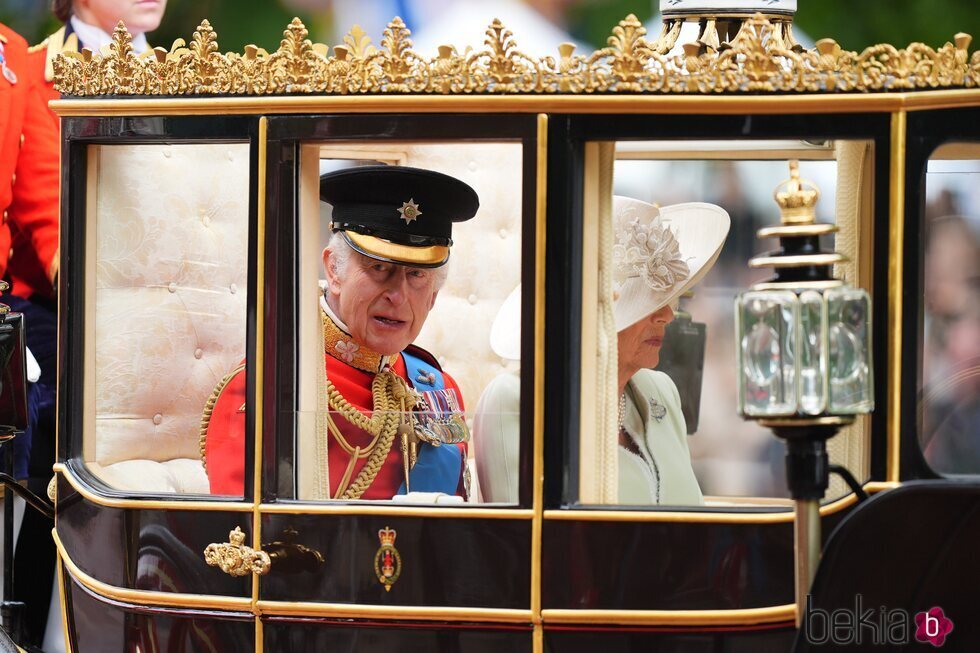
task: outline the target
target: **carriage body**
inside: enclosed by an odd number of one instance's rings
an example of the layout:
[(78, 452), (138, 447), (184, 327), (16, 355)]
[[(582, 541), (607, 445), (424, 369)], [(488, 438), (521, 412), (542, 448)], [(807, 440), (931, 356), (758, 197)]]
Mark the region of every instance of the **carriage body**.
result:
[[(601, 198), (632, 175), (634, 188), (685, 174), (705, 177), (690, 192), (707, 194), (717, 165), (746, 165), (775, 187), (769, 164), (795, 159), (823, 169), (836, 190), (835, 210), (850, 259), (844, 275), (871, 295), (876, 410), (843, 433), (833, 454), (874, 497), (866, 503), (836, 484), (820, 509), (826, 539), (927, 506), (939, 525), (924, 539), (953, 555), (980, 525), (938, 517), (979, 497), (978, 484), (928, 463), (923, 446), (924, 296), (927, 174), (932, 163), (980, 160), (980, 63), (961, 40), (944, 48), (848, 53), (824, 44), (812, 53), (772, 45), (781, 25), (757, 16), (729, 49), (659, 54), (634, 19), (622, 21), (605, 50), (582, 56), (563, 46), (556, 58), (528, 58), (500, 23), (489, 26), (486, 50), (461, 54), (449, 48), (430, 60), (413, 52), (405, 26), (394, 20), (377, 50), (355, 31), (332, 56), (294, 20), (278, 51), (220, 55), (210, 25), (203, 24), (188, 47), (137, 59), (121, 29), (108, 56), (61, 60), (62, 216), (55, 533), (61, 596), (71, 650), (347, 650), (359, 645), (398, 650), (567, 651), (664, 647), (683, 651), (786, 649), (797, 639), (793, 581), (793, 509), (781, 496), (735, 496), (720, 479), (703, 506), (623, 506), (608, 497), (608, 480), (595, 470), (595, 419), (604, 399), (595, 389), (601, 339)], [(471, 232), (459, 235), (448, 284), (424, 340), (460, 380), (470, 411), (493, 376), (509, 372), (520, 380), (519, 442), (514, 499), (449, 506), (318, 499), (316, 404), (311, 364), (320, 336), (308, 318), (323, 227), (315, 188), (321, 170), (366, 161), (436, 168), (472, 182), (484, 204)], [(202, 412), (213, 387), (244, 358), (246, 365), (244, 492), (239, 496), (211, 496), (199, 453)], [(482, 343), (497, 310), (515, 283), (521, 283), (520, 366), (502, 360)], [(244, 547), (274, 553), (269, 572), (232, 576), (206, 563), (207, 548), (233, 566)], [(731, 272), (751, 255), (753, 222), (733, 216)], [(841, 583), (842, 556), (832, 549), (815, 585), (816, 596)], [(708, 418), (700, 420), (721, 441), (743, 423), (734, 412)], [(733, 383), (708, 361), (701, 405)], [(860, 586), (880, 604), (895, 600), (898, 591), (885, 581)], [(953, 583), (937, 583), (940, 603), (969, 605)], [(875, 555), (885, 570), (907, 564), (887, 547)], [(227, 536), (237, 528), (245, 535), (234, 550)], [(975, 627), (958, 620), (963, 638)]]

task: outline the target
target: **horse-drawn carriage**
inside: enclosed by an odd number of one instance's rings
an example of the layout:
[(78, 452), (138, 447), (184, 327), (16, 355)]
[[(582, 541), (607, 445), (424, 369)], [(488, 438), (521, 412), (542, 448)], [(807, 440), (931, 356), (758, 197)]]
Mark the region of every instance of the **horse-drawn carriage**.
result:
[[(607, 48), (583, 55), (562, 44), (554, 57), (530, 58), (500, 22), (489, 25), (483, 50), (416, 53), (403, 22), (392, 20), (378, 49), (357, 29), (331, 52), (294, 20), (276, 52), (219, 53), (216, 32), (205, 21), (187, 42), (137, 58), (121, 25), (109, 53), (62, 58), (57, 65), (63, 145), (57, 465), (52, 489), (61, 599), (70, 650), (521, 650), (772, 650), (815, 647), (832, 635), (803, 628), (794, 577), (794, 513), (768, 429), (737, 416), (746, 401), (731, 301), (761, 277), (747, 265), (760, 251), (754, 232), (780, 221), (770, 193), (789, 176), (789, 160), (824, 193), (809, 205), (832, 229), (797, 227), (837, 255), (804, 261), (869, 294), (871, 312), (862, 319), (875, 411), (842, 419), (826, 403), (787, 429), (834, 425), (829, 459), (859, 480), (851, 486), (835, 478), (819, 510), (826, 548), (809, 595), (815, 610), (850, 609), (857, 594), (876, 616), (941, 606), (955, 625), (950, 645), (980, 640), (968, 612), (980, 486), (968, 475), (978, 473), (975, 366), (957, 366), (952, 325), (922, 289), (943, 287), (943, 251), (926, 248), (946, 223), (928, 212), (942, 196), (976, 200), (980, 138), (980, 62), (963, 34), (941, 48), (876, 46), (852, 53), (825, 39), (807, 52), (792, 37), (792, 12), (666, 12), (663, 32), (655, 39), (631, 16), (615, 27)], [(467, 464), (473, 483), (469, 501), (451, 504), (338, 499), (324, 471), (323, 341), (317, 298), (330, 217), (318, 194), (320, 174), (368, 163), (435, 169), (467, 182), (481, 198), (477, 217), (456, 227), (449, 277), (419, 339), (459, 381), (471, 428), (483, 390), (502, 374), (520, 380), (509, 458), (475, 442)], [(613, 361), (610, 210), (613, 192), (655, 203), (711, 201), (731, 214), (729, 241), (678, 319), (673, 372), (683, 400), (694, 470), (705, 496), (699, 505), (623, 505), (617, 498)], [(243, 492), (233, 495), (211, 493), (205, 441), (216, 389), (235, 371), (245, 374)], [(517, 361), (503, 357), (489, 344), (493, 321), (518, 283), (523, 289), (511, 334), (519, 333)], [(955, 323), (980, 321), (974, 284)], [(698, 40), (680, 44), (681, 26), (694, 22)], [(794, 348), (777, 340), (766, 352), (774, 360)]]

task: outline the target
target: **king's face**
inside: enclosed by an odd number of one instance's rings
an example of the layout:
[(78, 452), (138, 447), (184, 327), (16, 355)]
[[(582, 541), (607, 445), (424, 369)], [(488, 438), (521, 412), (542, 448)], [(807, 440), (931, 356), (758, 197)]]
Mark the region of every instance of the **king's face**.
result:
[(424, 324), (437, 296), (436, 278), (433, 270), (383, 262), (352, 252), (345, 270), (338, 276), (328, 267), (329, 289), (340, 317), (346, 324), (354, 341), (384, 355), (393, 355), (403, 350), (414, 341)]

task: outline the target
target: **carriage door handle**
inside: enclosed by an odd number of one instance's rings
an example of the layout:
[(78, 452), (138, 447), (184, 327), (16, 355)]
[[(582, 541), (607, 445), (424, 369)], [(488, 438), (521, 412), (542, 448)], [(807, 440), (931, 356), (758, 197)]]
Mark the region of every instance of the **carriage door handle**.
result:
[(209, 566), (217, 566), (224, 572), (232, 576), (245, 576), (251, 573), (258, 575), (266, 575), (271, 568), (271, 559), (268, 553), (261, 550), (256, 550), (244, 544), (245, 536), (240, 527), (236, 527), (229, 535), (229, 543), (210, 543), (204, 551), (204, 558)]

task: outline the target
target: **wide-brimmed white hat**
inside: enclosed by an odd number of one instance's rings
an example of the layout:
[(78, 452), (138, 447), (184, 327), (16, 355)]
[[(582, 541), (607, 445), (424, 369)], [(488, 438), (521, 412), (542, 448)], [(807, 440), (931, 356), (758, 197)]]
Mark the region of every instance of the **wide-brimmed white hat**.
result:
[(613, 264), (614, 310), (617, 331), (621, 331), (668, 304), (698, 282), (709, 270), (719, 255), (730, 228), (730, 218), (725, 210), (713, 204), (695, 202), (658, 207), (632, 198), (613, 196), (613, 223), (614, 231)]

